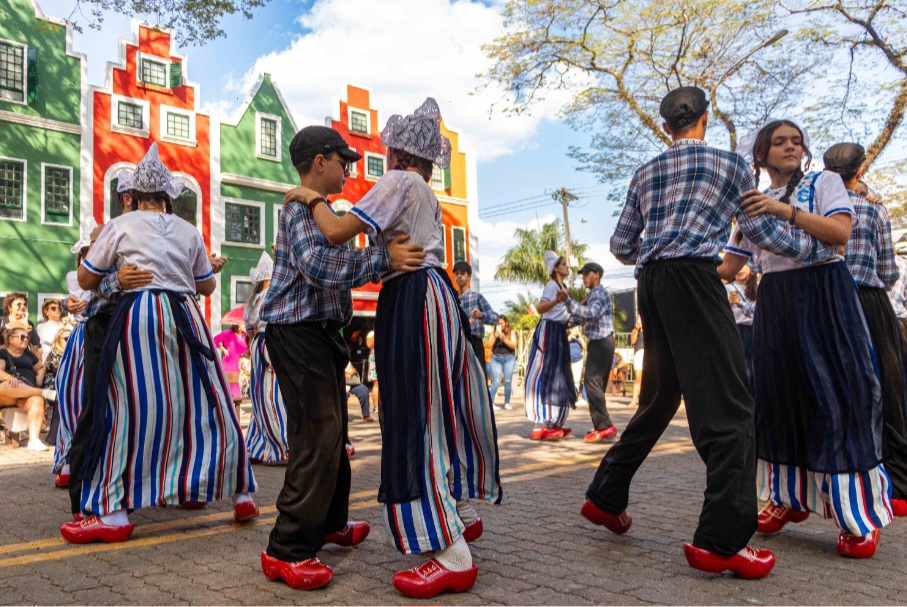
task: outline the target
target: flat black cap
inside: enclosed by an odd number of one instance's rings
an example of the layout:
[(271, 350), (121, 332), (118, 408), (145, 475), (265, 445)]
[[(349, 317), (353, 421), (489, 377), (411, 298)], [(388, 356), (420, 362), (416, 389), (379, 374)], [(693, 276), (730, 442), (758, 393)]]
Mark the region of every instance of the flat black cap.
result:
[(357, 161), (363, 157), (352, 149), (339, 133), (331, 128), (317, 125), (306, 127), (297, 132), (289, 145), (289, 151), (293, 165), (309, 160), (320, 154), (326, 154), (330, 152), (334, 152), (351, 161)]
[(697, 87), (680, 87), (669, 92), (663, 99), (660, 105), (660, 114), (671, 129), (682, 129), (695, 123), (708, 109), (709, 102), (705, 91)]
[(470, 264), (464, 261), (459, 261), (454, 264), (453, 269), (454, 273), (458, 270), (464, 271), (471, 276), (472, 272), (472, 269)]
[(588, 272), (597, 272), (600, 276), (603, 275), (603, 268), (598, 264), (594, 262), (587, 262), (579, 271), (580, 274), (583, 275)]
[(838, 143), (833, 145), (824, 153), (823, 158), (825, 169), (843, 175), (851, 176), (855, 174), (866, 159), (865, 149), (860, 145), (855, 143)]

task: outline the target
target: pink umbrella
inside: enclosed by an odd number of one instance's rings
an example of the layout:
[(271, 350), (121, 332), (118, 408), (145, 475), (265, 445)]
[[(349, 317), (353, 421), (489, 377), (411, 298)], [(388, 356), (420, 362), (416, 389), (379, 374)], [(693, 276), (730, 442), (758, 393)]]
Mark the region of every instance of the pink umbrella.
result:
[(230, 311), (222, 317), (221, 322), (222, 325), (231, 325), (235, 324), (244, 325), (243, 314), (244, 316), (244, 307), (240, 306)]

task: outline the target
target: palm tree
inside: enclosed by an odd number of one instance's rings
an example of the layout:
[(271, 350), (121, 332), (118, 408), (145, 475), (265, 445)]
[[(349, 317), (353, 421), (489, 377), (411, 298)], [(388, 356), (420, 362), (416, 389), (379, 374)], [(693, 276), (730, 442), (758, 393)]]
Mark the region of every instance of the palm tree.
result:
[[(550, 279), (544, 263), (544, 253), (549, 250), (562, 254), (564, 249), (564, 236), (561, 222), (557, 219), (549, 223), (543, 224), (538, 230), (519, 228), (513, 233), (517, 244), (506, 253), (495, 274), (495, 279), (521, 283), (527, 285), (544, 286)], [(587, 245), (574, 241), (571, 244), (573, 255), (580, 267), (587, 261), (585, 255), (588, 249)], [(575, 266), (572, 271), (577, 272)]]

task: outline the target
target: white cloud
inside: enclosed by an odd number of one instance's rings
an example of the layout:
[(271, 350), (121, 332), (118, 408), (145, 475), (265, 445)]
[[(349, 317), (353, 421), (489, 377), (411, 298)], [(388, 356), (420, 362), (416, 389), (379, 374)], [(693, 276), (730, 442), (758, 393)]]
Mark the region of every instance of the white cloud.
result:
[[(260, 57), (250, 71), (241, 78), (241, 89), (248, 90), (261, 72), (270, 72), (290, 106), (298, 125), (322, 124), (326, 115), (338, 113), (337, 100), (345, 96), (345, 84), (355, 84), (372, 90), (372, 106), (379, 110), (380, 127), (394, 113), (409, 113), (428, 96), (436, 97), (448, 125), (461, 132), (461, 148), (474, 152), (482, 160), (509, 153), (529, 144), (541, 119), (554, 117), (566, 99), (565, 94), (553, 95), (533, 108), (532, 116), (505, 117), (497, 110), (489, 117), (489, 107), (505, 95), (499, 88), (471, 95), (476, 88), (476, 75), (491, 65), (482, 52), (481, 45), (491, 41), (503, 31), (501, 5), (496, 2), (489, 6), (466, 0), (395, 0), (391, 3), (381, 3), (370, 0), (321, 0), (298, 19), (306, 32), (294, 40), (288, 48)], [(237, 84), (230, 81), (227, 91)]]

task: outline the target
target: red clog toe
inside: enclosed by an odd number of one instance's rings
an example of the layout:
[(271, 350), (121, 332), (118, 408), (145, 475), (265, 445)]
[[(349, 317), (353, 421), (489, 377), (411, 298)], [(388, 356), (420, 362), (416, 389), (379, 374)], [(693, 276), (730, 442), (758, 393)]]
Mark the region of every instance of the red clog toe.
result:
[(234, 517), (237, 522), (243, 522), (259, 516), (260, 512), (256, 504), (252, 500), (236, 503), (233, 508), (234, 513)]
[(775, 558), (773, 553), (767, 550), (754, 548), (747, 546), (735, 555), (725, 556), (684, 543), (683, 547), (685, 556), (689, 565), (693, 568), (702, 571), (712, 573), (720, 573), (729, 570), (739, 577), (746, 579), (759, 579), (768, 575), (775, 563)]
[(269, 579), (274, 580), (281, 579), (290, 587), (300, 590), (310, 590), (319, 588), (328, 584), (333, 579), (333, 572), (331, 568), (314, 557), (304, 561), (288, 562), (269, 556), (264, 550), (261, 554), (261, 564), (264, 575)]
[(478, 567), (474, 565), (465, 571), (451, 571), (445, 568), (436, 559), (432, 558), (420, 566), (394, 574), (392, 581), (395, 588), (407, 597), (421, 599), (426, 599), (434, 597), (444, 592), (463, 592), (471, 589), (477, 579)]
[(547, 428), (543, 430), (542, 439), (545, 440), (559, 440), (565, 436), (564, 430), (559, 428)]
[(69, 483), (70, 479), (70, 474), (58, 474), (55, 478), (54, 485), (58, 488), (68, 488)]
[(780, 532), (783, 527), (788, 523), (799, 523), (805, 521), (808, 517), (810, 513), (795, 510), (790, 508), (779, 506), (769, 502), (762, 510), (759, 514), (757, 520), (757, 529), (759, 533), (766, 534), (772, 534)]
[(536, 428), (531, 431), (530, 436), (531, 440), (540, 440), (543, 438), (547, 428)]
[(68, 542), (76, 544), (85, 544), (98, 541), (106, 543), (113, 543), (124, 542), (130, 539), (135, 524), (130, 524), (118, 526), (108, 525), (102, 522), (99, 517), (92, 515), (81, 520), (64, 523), (60, 528), (61, 534)]
[(902, 517), (907, 516), (907, 500), (901, 499), (892, 499), (890, 500), (892, 507), (893, 515), (897, 517)]
[(477, 518), (477, 520), (472, 524), (466, 527), (463, 533), (464, 540), (468, 543), (472, 542), (480, 538), (483, 532), (483, 523), (481, 518)]
[(842, 530), (837, 543), (837, 549), (840, 555), (852, 558), (871, 558), (875, 553), (880, 540), (880, 529), (874, 529), (873, 531), (862, 536), (854, 535)]
[(602, 510), (596, 506), (589, 500), (585, 500), (580, 512), (581, 515), (594, 524), (605, 527), (617, 535), (621, 535), (627, 532), (630, 528), (632, 524), (632, 519), (625, 511), (617, 515), (610, 514)]
[(334, 544), (342, 546), (353, 546), (358, 544), (365, 540), (369, 534), (370, 530), (370, 526), (367, 522), (355, 521), (351, 521), (340, 531), (326, 535), (324, 539), (324, 544)]

